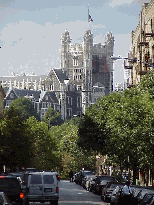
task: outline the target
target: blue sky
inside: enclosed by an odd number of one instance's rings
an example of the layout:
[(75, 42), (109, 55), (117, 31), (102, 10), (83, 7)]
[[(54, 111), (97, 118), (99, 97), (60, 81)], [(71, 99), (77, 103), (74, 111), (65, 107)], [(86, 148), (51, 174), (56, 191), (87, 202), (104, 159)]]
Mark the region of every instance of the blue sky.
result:
[[(89, 26), (92, 31), (94, 39), (94, 43), (104, 43), (104, 36), (110, 29), (115, 39), (114, 56), (120, 55), (124, 57), (126, 56), (130, 49), (131, 41), (131, 31), (135, 29), (139, 20), (139, 13), (141, 10), (143, 3), (149, 3), (150, 0), (91, 0), (55, 0), (57, 1), (49, 0), (0, 0), (0, 47), (1, 63), (0, 76), (6, 76), (11, 75), (12, 72), (20, 74), (22, 71), (27, 74), (31, 74), (33, 72), (37, 75), (45, 74), (46, 75), (52, 67), (60, 68), (60, 61), (61, 37), (66, 28), (69, 32), (73, 43), (81, 43), (86, 29)], [(119, 83), (124, 82), (124, 76), (123, 61), (119, 60), (114, 63), (114, 83)], [(93, 22), (89, 24), (87, 21), (88, 13), (88, 3), (89, 5), (89, 12), (93, 19)]]

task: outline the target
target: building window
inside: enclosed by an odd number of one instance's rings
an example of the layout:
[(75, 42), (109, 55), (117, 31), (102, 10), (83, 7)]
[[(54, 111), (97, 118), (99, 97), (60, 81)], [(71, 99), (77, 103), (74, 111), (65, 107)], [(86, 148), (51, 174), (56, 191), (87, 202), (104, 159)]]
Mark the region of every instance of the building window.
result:
[(14, 98), (14, 94), (12, 92), (10, 95), (10, 98)]
[(67, 103), (68, 105), (72, 105), (72, 97), (69, 97), (68, 95), (67, 99)]
[(42, 102), (42, 108), (47, 108), (47, 106), (46, 102)]
[(12, 101), (10, 100), (6, 100), (6, 106), (10, 106), (10, 105)]
[(77, 107), (81, 107), (81, 97), (77, 97)]
[(81, 80), (81, 75), (80, 76), (79, 74), (78, 79)]
[(151, 30), (153, 33), (153, 23), (151, 18)]
[(53, 85), (51, 83), (50, 87), (50, 91), (53, 91)]
[(72, 116), (72, 109), (71, 108), (67, 108), (67, 116)]
[(73, 58), (73, 66), (78, 66), (78, 58), (79, 57), (75, 56)]
[(83, 90), (82, 89), (81, 85), (77, 85), (77, 90), (79, 91)]

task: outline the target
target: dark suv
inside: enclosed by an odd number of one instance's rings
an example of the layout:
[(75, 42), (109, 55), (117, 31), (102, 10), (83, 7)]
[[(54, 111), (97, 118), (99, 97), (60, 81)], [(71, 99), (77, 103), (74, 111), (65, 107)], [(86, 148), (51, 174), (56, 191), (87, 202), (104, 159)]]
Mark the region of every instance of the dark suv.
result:
[(24, 196), (24, 195), (21, 189), (20, 183), (16, 177), (12, 176), (0, 176), (0, 192), (4, 192), (8, 197), (11, 203), (19, 204), (23, 204)]

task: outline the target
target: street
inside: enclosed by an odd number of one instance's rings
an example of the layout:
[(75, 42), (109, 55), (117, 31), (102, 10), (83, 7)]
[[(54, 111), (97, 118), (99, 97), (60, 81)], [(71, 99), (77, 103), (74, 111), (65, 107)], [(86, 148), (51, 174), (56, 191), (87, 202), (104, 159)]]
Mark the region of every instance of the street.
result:
[(101, 197), (85, 190), (85, 189), (73, 182), (74, 183), (70, 183), (70, 182), (66, 180), (63, 180), (59, 182), (59, 186), (60, 190), (59, 192), (60, 196), (59, 201), (59, 205), (67, 204), (71, 205), (78, 205), (93, 204), (97, 205), (102, 204), (102, 205), (104, 204), (109, 205), (109, 203), (104, 203), (101, 199)]

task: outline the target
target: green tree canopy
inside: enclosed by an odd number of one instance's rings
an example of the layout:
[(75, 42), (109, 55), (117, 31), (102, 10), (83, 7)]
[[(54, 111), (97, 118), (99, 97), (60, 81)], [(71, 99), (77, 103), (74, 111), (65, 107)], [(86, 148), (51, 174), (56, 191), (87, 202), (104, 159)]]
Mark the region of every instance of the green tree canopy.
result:
[(26, 120), (27, 119), (31, 116), (33, 116), (37, 119), (39, 119), (39, 116), (37, 112), (34, 108), (32, 102), (28, 99), (24, 97), (25, 98), (17, 98), (15, 101), (14, 99), (8, 109), (6, 109), (4, 114), (7, 119), (12, 118), (12, 117), (14, 114), (13, 112), (17, 113), (15, 114), (21, 116), (22, 120)]
[(44, 123), (45, 122), (49, 125), (49, 129), (51, 126), (61, 125), (64, 121), (63, 121), (60, 113), (52, 108), (53, 107), (49, 107), (46, 113), (45, 114), (44, 118), (43, 119)]
[(33, 166), (37, 167), (39, 169), (44, 169), (48, 170), (55, 169), (55, 167), (59, 167), (60, 165), (60, 160), (56, 153), (56, 149), (57, 147), (55, 139), (51, 136), (48, 130), (48, 125), (47, 123), (38, 121), (36, 118), (32, 117), (30, 117), (26, 122), (26, 123), (28, 126), (29, 136), (33, 139), (34, 151)]
[(4, 165), (14, 170), (17, 166), (20, 168), (23, 166), (29, 166), (30, 157), (33, 157), (32, 142), (30, 136), (28, 135), (27, 128), (26, 124), (25, 124), (21, 115), (20, 116), (12, 106), (10, 109), (11, 114), (12, 113), (9, 118), (4, 118), (4, 119), (1, 124), (1, 143), (2, 141), (1, 148), (1, 158), (6, 160)]

